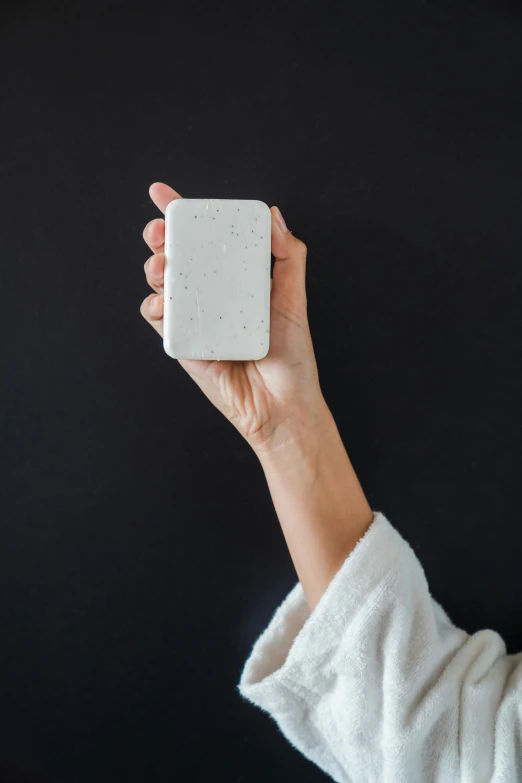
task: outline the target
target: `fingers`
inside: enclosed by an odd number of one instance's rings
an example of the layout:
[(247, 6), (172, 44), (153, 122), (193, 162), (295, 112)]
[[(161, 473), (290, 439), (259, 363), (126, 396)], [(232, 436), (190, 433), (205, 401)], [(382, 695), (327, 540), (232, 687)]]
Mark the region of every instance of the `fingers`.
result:
[(147, 282), (156, 293), (163, 294), (164, 278), (165, 258), (165, 254), (156, 254), (147, 259), (144, 265), (144, 268)]
[[(149, 222), (144, 230), (143, 235), (145, 241), (153, 253), (164, 253), (165, 229), (165, 223), (163, 219), (158, 218)], [(154, 204), (164, 213), (169, 202), (182, 197), (177, 192), (168, 186), (162, 183), (155, 183), (149, 187), (149, 193)]]
[(150, 196), (154, 204), (164, 213), (168, 204), (173, 200), (181, 198), (180, 194), (164, 183), (156, 182), (150, 186), (149, 191)]
[(275, 285), (284, 284), (288, 294), (291, 288), (293, 293), (304, 293), (305, 287), (305, 273), (307, 249), (305, 244), (291, 233), (287, 228), (280, 211), (277, 207), (271, 207), (272, 219), (272, 252), (275, 258), (273, 274)]
[(150, 250), (154, 253), (164, 253), (165, 229), (165, 220), (158, 218), (149, 222), (146, 226), (143, 233), (143, 237)]
[(306, 258), (306, 247), (302, 241), (298, 239), (289, 231), (278, 207), (272, 207), (270, 211), (272, 215), (272, 252), (276, 260), (283, 261), (288, 261), (301, 264)]
[[(147, 281), (156, 293), (149, 296), (143, 300), (140, 309), (142, 315), (161, 336), (163, 336), (163, 313), (164, 303), (163, 290), (165, 259), (164, 251), (165, 233), (165, 220), (158, 218), (149, 222), (145, 228), (143, 234), (144, 239), (154, 255), (147, 260), (144, 266)], [(149, 193), (154, 204), (164, 213), (168, 204), (173, 200), (182, 197), (178, 193), (168, 186), (162, 183), (155, 183), (149, 188)]]
[(145, 320), (163, 337), (163, 314), (164, 300), (162, 295), (151, 294), (141, 303), (140, 311)]

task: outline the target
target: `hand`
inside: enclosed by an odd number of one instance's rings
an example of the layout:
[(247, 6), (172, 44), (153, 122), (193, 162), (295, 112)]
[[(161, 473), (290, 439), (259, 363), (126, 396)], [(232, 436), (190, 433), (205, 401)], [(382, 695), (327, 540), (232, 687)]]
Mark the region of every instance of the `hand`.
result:
[[(235, 426), (256, 451), (263, 452), (275, 445), (279, 446), (285, 441), (285, 432), (309, 429), (326, 415), (327, 408), (322, 396), (307, 317), (305, 279), (306, 245), (288, 231), (277, 207), (271, 207), (271, 247), (275, 259), (271, 295), (270, 349), (266, 357), (257, 361), (218, 361), (184, 360), (178, 361), (211, 401)], [(154, 219), (145, 227), (144, 238), (153, 254), (145, 264), (146, 280), (156, 293), (147, 297), (141, 305), (142, 316), (163, 336), (163, 292), (165, 223), (163, 219)], [(182, 196), (163, 183), (154, 183), (150, 189), (150, 196), (157, 207), (164, 213), (168, 203)]]
[[(270, 349), (266, 357), (258, 361), (219, 361), (181, 360), (180, 363), (219, 410), (232, 422), (251, 445), (260, 459), (291, 555), (311, 609), (315, 606), (335, 573), (371, 523), (373, 516), (321, 392), (306, 311), (305, 270), (306, 246), (287, 230), (277, 208), (272, 206), (271, 241), (275, 259), (271, 295)], [(146, 279), (157, 294), (146, 297), (141, 306), (142, 315), (162, 336), (163, 332), (163, 292), (165, 223), (162, 219), (155, 219), (146, 226), (143, 237), (154, 254), (145, 264)], [(181, 196), (165, 184), (156, 183), (150, 187), (151, 198), (163, 213), (170, 201)]]

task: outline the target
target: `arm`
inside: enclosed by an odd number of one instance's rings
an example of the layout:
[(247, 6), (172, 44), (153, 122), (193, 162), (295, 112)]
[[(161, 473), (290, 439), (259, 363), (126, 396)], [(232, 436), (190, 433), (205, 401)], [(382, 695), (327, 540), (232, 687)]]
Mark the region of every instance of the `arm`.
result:
[[(287, 229), (278, 208), (272, 207), (272, 251), (276, 259), (271, 298), (271, 340), (269, 355), (259, 362), (221, 362), (185, 361), (179, 362), (214, 404), (238, 429), (260, 458), (294, 564), (311, 606), (315, 605), (343, 561), (372, 522), (372, 515), (321, 392), (307, 317), (305, 279), (306, 246)], [(162, 335), (163, 317), (164, 220), (154, 220), (145, 228), (145, 239), (154, 253), (145, 266), (148, 281), (157, 294), (144, 300), (141, 313)], [(157, 184), (151, 187), (152, 198), (163, 212), (170, 201), (181, 196), (165, 185)]]
[(344, 447), (330, 411), (324, 402), (318, 407), (315, 418), (290, 417), (264, 446), (256, 450), (263, 468), (275, 507), (291, 556), (310, 608), (313, 609), (342, 564), (372, 523), (373, 515)]
[[(431, 596), (421, 565), (407, 543), (383, 515), (371, 513), (321, 392), (306, 313), (305, 274), (306, 246), (287, 230), (276, 207), (272, 207), (272, 251), (275, 257), (271, 303), (271, 342), (268, 357), (258, 362), (179, 362), (218, 409), (232, 422), (259, 457), (299, 579), (254, 647), (241, 677), (240, 690), (244, 697), (269, 712), (295, 747), (341, 783), (455, 783), (511, 783), (522, 779), (522, 656), (507, 656), (503, 640), (491, 630), (469, 635), (455, 627)], [(156, 219), (145, 228), (145, 238), (154, 255), (145, 264), (147, 279), (156, 295), (145, 298), (141, 310), (145, 319), (162, 335), (164, 222)], [(163, 211), (170, 200), (181, 196), (166, 186), (157, 184), (150, 190), (153, 200)]]

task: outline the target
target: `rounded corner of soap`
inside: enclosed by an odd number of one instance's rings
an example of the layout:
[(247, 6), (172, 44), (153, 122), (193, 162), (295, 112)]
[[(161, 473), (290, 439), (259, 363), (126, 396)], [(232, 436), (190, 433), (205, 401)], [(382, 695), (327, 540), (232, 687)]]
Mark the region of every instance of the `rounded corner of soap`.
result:
[(165, 217), (176, 210), (176, 208), (179, 208), (179, 204), (185, 200), (181, 198), (177, 198), (168, 203), (168, 204), (165, 210)]
[(175, 359), (177, 358), (171, 342), (168, 338), (164, 337), (163, 342), (163, 347), (166, 354), (171, 358)]
[(252, 361), (260, 361), (265, 358), (268, 355), (270, 347), (269, 340), (266, 345), (262, 348), (260, 353), (254, 357), (253, 357)]
[(270, 208), (267, 203), (264, 202), (260, 200), (254, 200), (254, 204), (262, 208), (265, 212), (270, 212)]

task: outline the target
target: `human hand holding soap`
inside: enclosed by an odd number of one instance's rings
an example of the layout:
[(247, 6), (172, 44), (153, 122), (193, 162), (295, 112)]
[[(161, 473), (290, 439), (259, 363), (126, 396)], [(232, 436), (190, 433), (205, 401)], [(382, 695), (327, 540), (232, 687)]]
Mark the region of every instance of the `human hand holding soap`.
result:
[[(155, 292), (144, 300), (141, 306), (142, 315), (163, 336), (169, 332), (164, 347), (170, 355), (179, 356), (179, 362), (213, 403), (237, 428), (256, 451), (278, 444), (289, 421), (309, 429), (328, 412), (321, 392), (307, 316), (305, 281), (306, 245), (289, 232), (277, 207), (268, 208), (259, 201), (230, 201), (214, 200), (215, 210), (226, 208), (226, 222), (230, 235), (230, 269), (225, 268), (224, 243), (217, 214), (209, 214), (208, 200), (187, 200), (187, 204), (174, 204), (182, 197), (166, 184), (156, 183), (149, 188), (152, 200), (171, 222), (167, 238), (169, 259), (166, 266), (165, 220), (152, 220), (144, 229), (144, 239), (154, 254), (145, 263), (146, 279)], [(211, 358), (234, 350), (234, 344), (238, 344), (237, 357), (251, 350), (253, 358), (220, 360)], [(248, 247), (247, 230), (259, 237), (253, 241), (254, 251), (242, 253), (241, 247)], [(267, 332), (261, 332), (268, 313), (270, 318), (269, 349), (265, 356)], [(270, 248), (275, 258), (271, 291), (269, 286)], [(215, 296), (211, 297), (212, 286), (206, 286), (206, 274), (216, 277)], [(204, 359), (182, 358), (191, 354), (191, 343)], [(233, 204), (239, 217), (237, 225), (233, 220), (231, 209)], [(176, 231), (176, 220), (184, 224), (185, 231)], [(238, 326), (248, 334), (234, 336)], [(270, 233), (270, 245), (265, 237), (265, 227)], [(198, 256), (189, 252), (191, 248), (204, 254)], [(238, 276), (242, 271), (245, 277), (244, 286)], [(244, 324), (236, 318), (245, 315)], [(196, 341), (187, 340), (195, 333)], [(181, 280), (186, 275), (186, 289)], [(242, 270), (243, 262), (251, 266)], [(216, 243), (214, 254), (210, 243)], [(232, 225), (237, 228), (232, 238)], [(201, 241), (197, 247), (198, 231)]]

